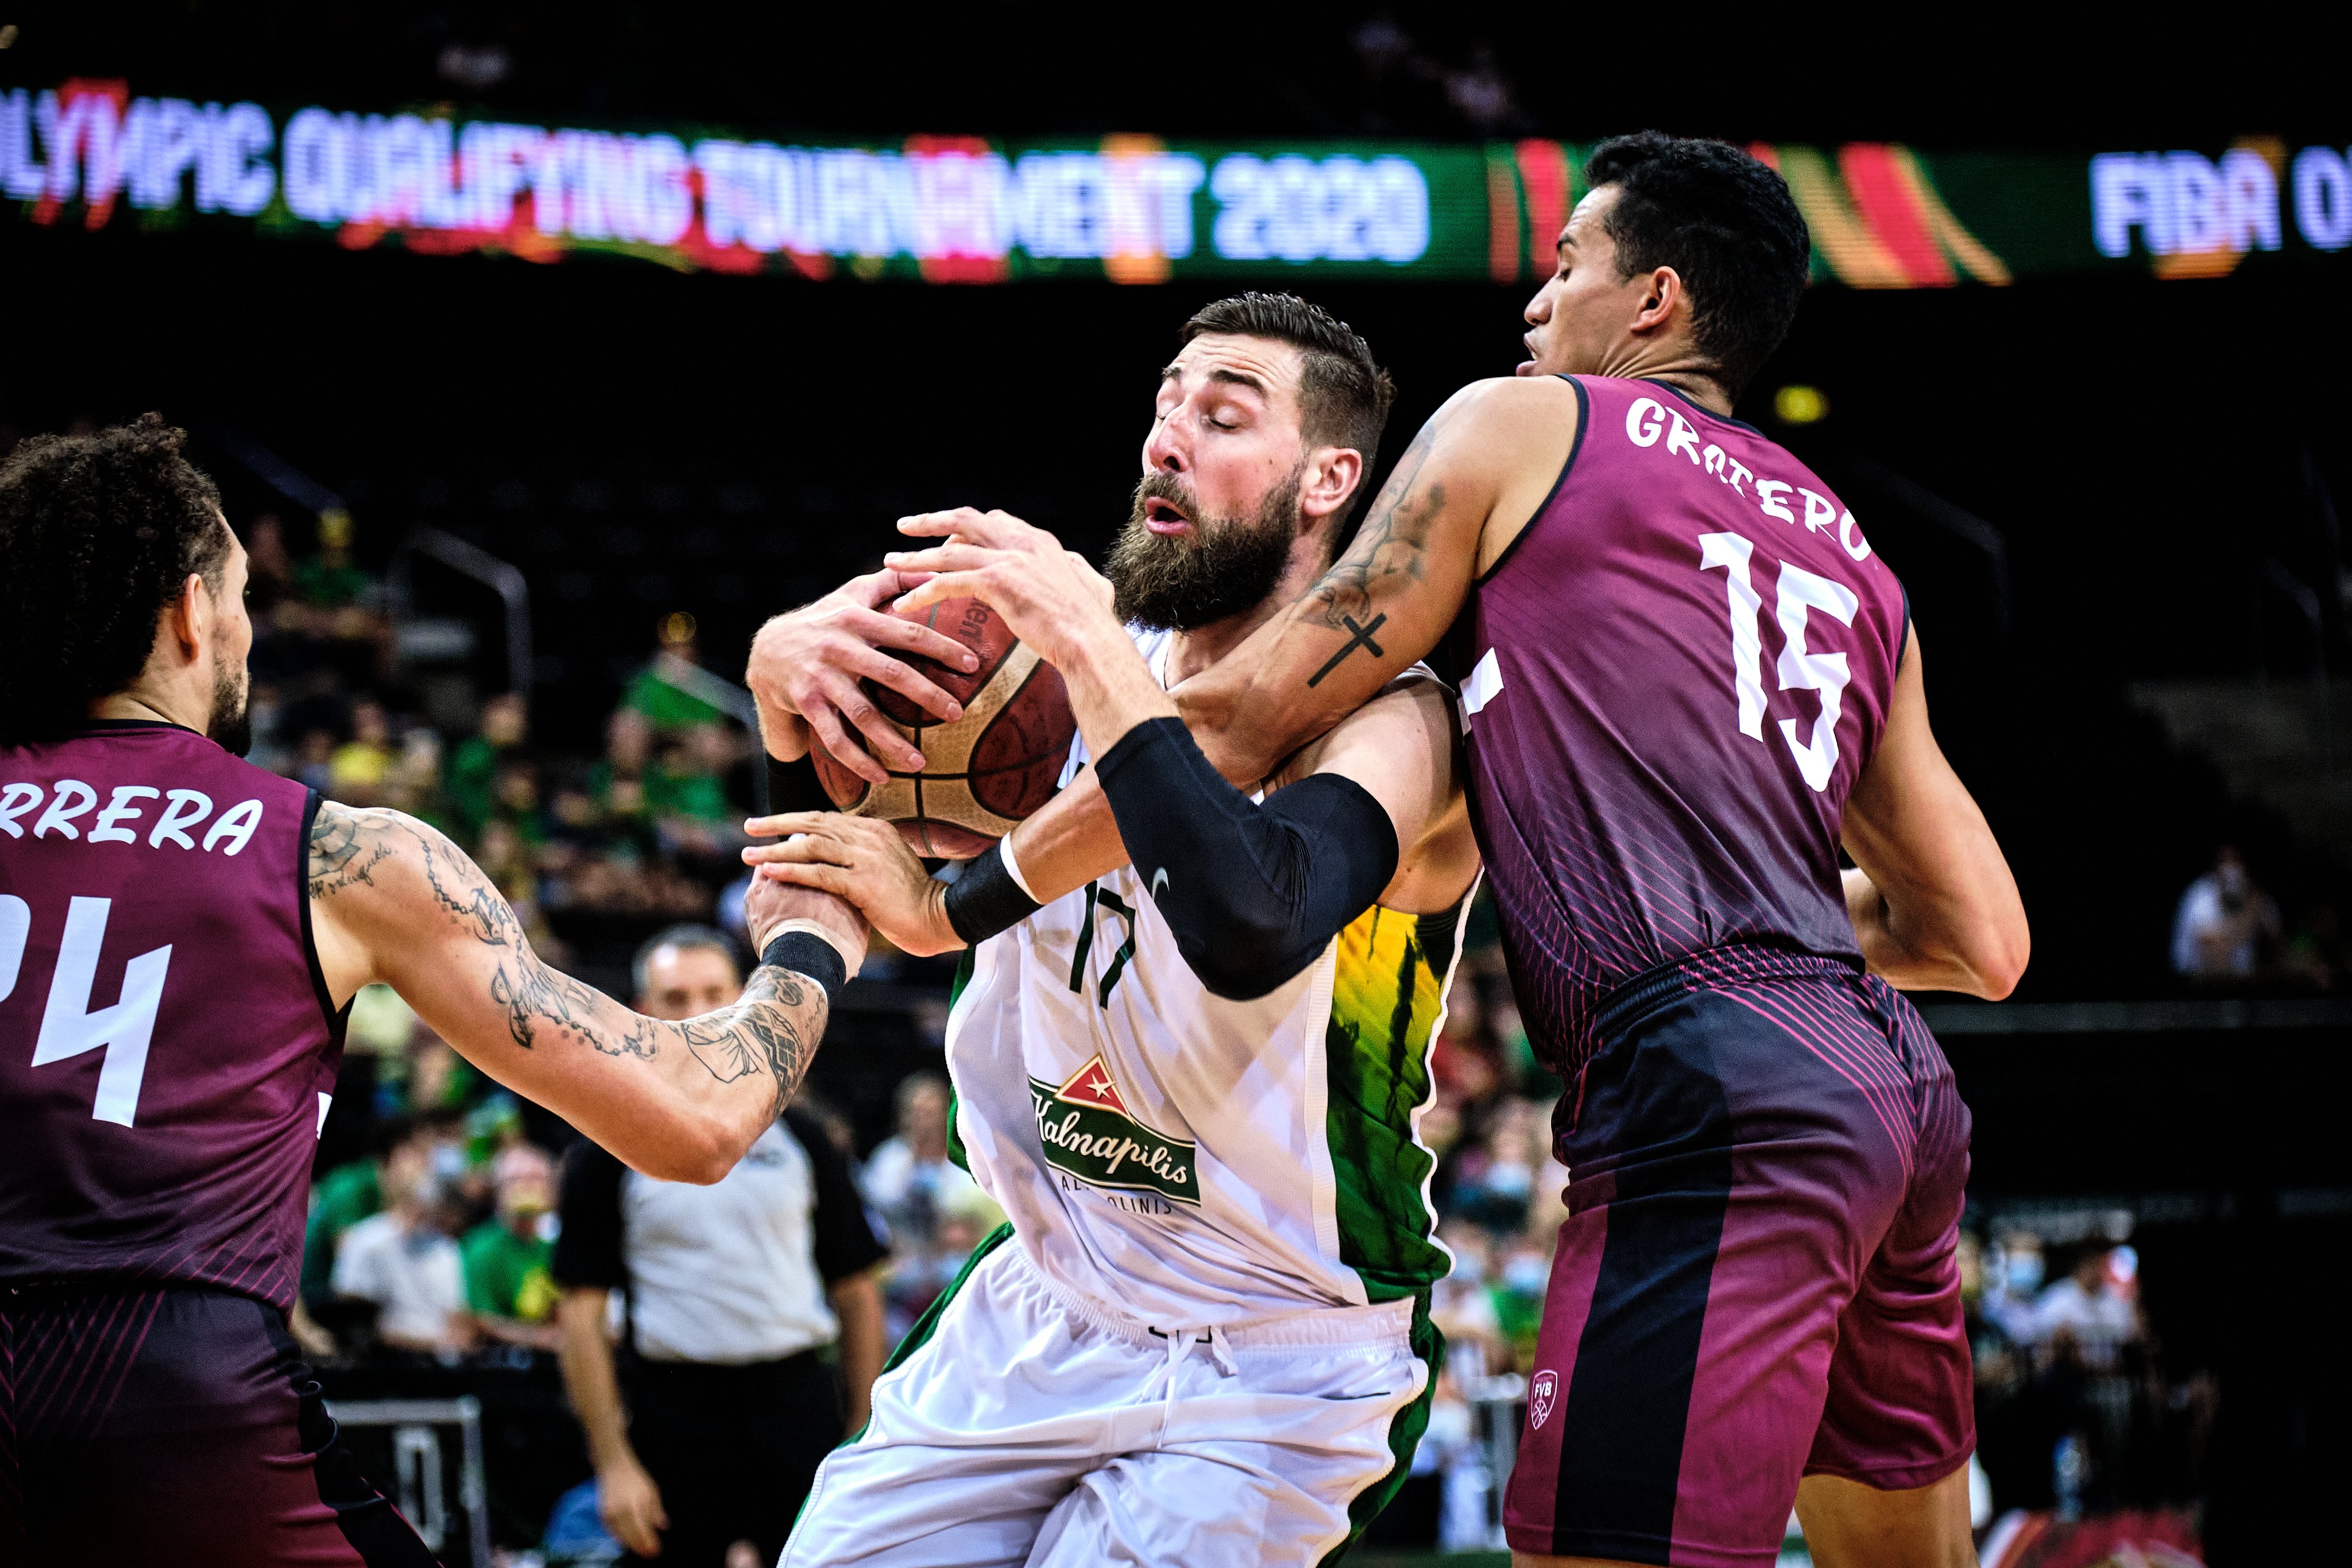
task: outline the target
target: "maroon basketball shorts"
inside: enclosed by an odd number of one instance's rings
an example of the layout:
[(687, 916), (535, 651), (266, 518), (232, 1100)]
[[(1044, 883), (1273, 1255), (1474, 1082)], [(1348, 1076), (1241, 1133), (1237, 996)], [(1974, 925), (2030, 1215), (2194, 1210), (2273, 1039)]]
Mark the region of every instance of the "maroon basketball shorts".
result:
[(1509, 1543), (1518, 1551), (1705, 1568), (1772, 1563), (1802, 1475), (1827, 1473), (1887, 1490), (1925, 1487), (1964, 1465), (1974, 1446), (1970, 1366), (1955, 1251), (1969, 1165), (1969, 1120), (1943, 1054), (1911, 1006), (1881, 982), (1828, 960), (1749, 947), (1707, 952), (1621, 988), (1595, 1023), (1600, 1043), (1558, 1116), (1570, 1185), (1505, 1515)]
[(252, 1298), (201, 1287), (101, 1291), (25, 1285), (0, 1288), (0, 1563), (57, 1568), (263, 1568), (397, 1564), (401, 1568), (430, 1568), (435, 1559), (389, 1504), (355, 1471), (278, 1311)]

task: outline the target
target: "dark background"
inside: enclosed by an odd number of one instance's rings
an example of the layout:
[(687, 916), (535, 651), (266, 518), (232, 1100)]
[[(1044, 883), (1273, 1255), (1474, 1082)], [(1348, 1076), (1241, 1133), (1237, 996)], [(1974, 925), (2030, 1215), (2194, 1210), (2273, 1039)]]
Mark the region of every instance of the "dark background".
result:
[[(538, 722), (584, 745), (668, 611), (696, 613), (707, 663), (731, 677), (757, 621), (873, 562), (900, 511), (963, 503), (1006, 507), (1092, 550), (1124, 514), (1155, 371), (1204, 288), (1048, 283), (998, 289), (688, 276), (593, 257), (551, 267), (226, 238), (45, 232), (0, 225), (0, 416), (25, 432), (160, 409), (178, 423), (255, 438), (350, 497), (366, 559), (422, 520), (477, 540), (530, 574), (538, 624)], [(2173, 901), (2230, 836), (2291, 910), (2324, 898), (2352, 908), (2344, 868), (2243, 802), (2123, 699), (2130, 679), (2304, 673), (2314, 653), (2291, 638), (2255, 641), (2254, 574), (2273, 555), (2322, 591), (2331, 668), (2347, 662), (2327, 495), (2344, 496), (2352, 286), (2340, 265), (2200, 281), (2104, 278), (1885, 294), (1820, 287), (1741, 407), (1837, 484), (1910, 589), (1939, 735), (2006, 845), (2035, 925), (2026, 1000), (2163, 996)], [(1952, 37), (1768, 32), (1768, 18), (1648, 13), (1612, 26), (1557, 8), (1535, 20), (1464, 6), (1388, 12), (1429, 58), (1489, 57), (1512, 95), (1505, 120), (1472, 127), (1424, 83), (1372, 77), (1349, 41), (1367, 13), (1322, 7), (1069, 26), (612, 5), (509, 5), (477, 12), (359, 4), (275, 15), (196, 3), (141, 10), (25, 8), (0, 85), (127, 75), (137, 91), (372, 109), (445, 98), (551, 117), (662, 118), (843, 136), (911, 132), (1592, 137), (1644, 125), (1746, 141), (1905, 140), (1926, 147), (2213, 148), (2243, 132), (2325, 141), (2352, 134), (2331, 54), (2203, 19), (2178, 47), (2126, 48), (1950, 16)], [(1955, 1039), (1949, 1050), (1977, 1113), (1979, 1196), (2199, 1194), (2198, 1216), (2136, 1237), (2169, 1351), (2221, 1370), (2228, 1395), (2210, 1530), (2214, 1562), (2267, 1561), (2308, 1526), (2345, 1458), (2344, 1218), (2279, 1218), (2281, 1189), (2347, 1186), (2341, 1109), (2352, 1084), (2343, 1031)], [(1496, 287), (1305, 286), (1361, 329), (1401, 383), (1389, 454), (1462, 382), (1510, 370), (1522, 292)], [(2010, 622), (1998, 628), (1984, 560), (1859, 477), (1863, 457), (1991, 521), (2010, 549)], [(450, 42), (509, 53), (503, 81), (460, 88), (436, 72)], [(1771, 424), (1769, 394), (1791, 381), (1823, 389), (1831, 417), (1795, 432)], [(268, 499), (224, 462), (233, 507)]]

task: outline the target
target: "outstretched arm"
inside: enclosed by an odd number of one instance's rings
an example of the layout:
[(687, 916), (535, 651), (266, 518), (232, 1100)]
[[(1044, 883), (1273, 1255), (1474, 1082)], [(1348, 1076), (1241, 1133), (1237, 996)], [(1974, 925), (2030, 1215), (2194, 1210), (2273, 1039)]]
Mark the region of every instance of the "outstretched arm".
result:
[(2030, 956), (2030, 929), (2013, 877), (1979, 808), (1944, 757), (1929, 726), (1916, 628), (1906, 643), (1884, 736), (1847, 800), (1843, 841), (1858, 869), (1844, 873), (1846, 901), (1868, 968), (1901, 988), (1953, 990), (2000, 1000), (2015, 988)]
[(473, 862), (443, 834), (403, 812), (321, 803), (310, 836), (309, 886), (316, 946), (331, 992), (339, 1003), (367, 982), (389, 983), (439, 1035), (494, 1080), (554, 1111), (635, 1169), (662, 1178), (709, 1183), (724, 1176), (796, 1092), (824, 1029), (827, 985), (853, 973), (865, 941), (863, 919), (831, 896), (776, 884), (756, 885), (749, 913), (756, 941), (777, 943), (805, 969), (762, 962), (735, 1005), (678, 1023), (650, 1019), (543, 963), (532, 949), (513, 910)]

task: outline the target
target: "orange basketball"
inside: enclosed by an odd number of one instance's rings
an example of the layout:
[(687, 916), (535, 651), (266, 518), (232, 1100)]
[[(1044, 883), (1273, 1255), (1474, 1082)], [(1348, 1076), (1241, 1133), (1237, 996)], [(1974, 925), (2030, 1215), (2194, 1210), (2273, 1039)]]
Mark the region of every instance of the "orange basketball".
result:
[(971, 674), (952, 670), (919, 654), (897, 654), (963, 704), (961, 718), (942, 724), (894, 691), (867, 683), (867, 691), (884, 714), (926, 757), (920, 773), (892, 773), (887, 785), (874, 786), (845, 768), (820, 746), (811, 754), (826, 793), (841, 810), (894, 822), (919, 855), (961, 860), (980, 853), (1054, 796), (1076, 727), (1061, 675), (1019, 643), (993, 611), (975, 598), (946, 600), (914, 617), (975, 652), (980, 664)]

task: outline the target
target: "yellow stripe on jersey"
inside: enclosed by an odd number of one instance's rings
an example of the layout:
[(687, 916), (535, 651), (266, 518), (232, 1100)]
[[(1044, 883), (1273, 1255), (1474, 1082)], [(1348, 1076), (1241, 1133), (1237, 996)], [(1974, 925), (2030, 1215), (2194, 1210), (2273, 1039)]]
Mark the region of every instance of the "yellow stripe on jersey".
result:
[(1373, 1302), (1420, 1293), (1449, 1270), (1450, 1259), (1433, 1239), (1435, 1219), (1424, 1195), (1435, 1156), (1417, 1141), (1412, 1121), (1433, 1095), (1429, 1050), (1440, 1020), (1468, 900), (1439, 915), (1415, 915), (1373, 906), (1339, 936), (1331, 1015), (1327, 1032), (1328, 1097), (1327, 1129), (1338, 1188), (1338, 1215), (1342, 1260), (1359, 1273)]

